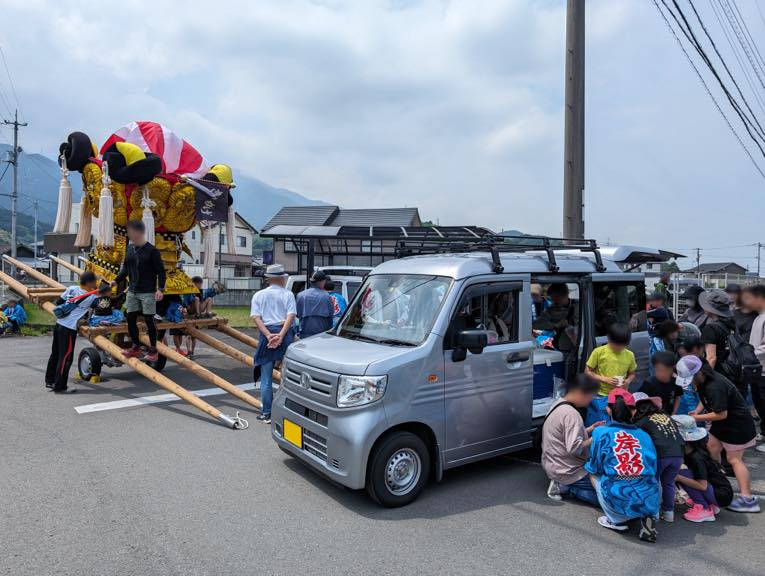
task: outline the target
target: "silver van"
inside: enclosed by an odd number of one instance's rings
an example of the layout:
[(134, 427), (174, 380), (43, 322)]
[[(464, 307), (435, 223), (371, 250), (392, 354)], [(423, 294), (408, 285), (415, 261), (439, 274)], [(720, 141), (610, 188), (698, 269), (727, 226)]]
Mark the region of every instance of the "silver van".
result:
[(592, 241), (569, 242), (540, 239), (541, 247), (511, 244), (468, 246), (465, 253), (452, 253), (452, 246), (382, 263), (369, 273), (335, 329), (292, 344), (284, 359), (281, 385), (272, 407), (272, 437), (281, 449), (332, 480), (351, 489), (365, 489), (381, 506), (396, 507), (413, 501), (430, 479), (440, 480), (445, 469), (531, 447), (536, 433), (566, 376), (580, 371), (593, 347), (604, 341), (607, 327), (615, 321), (629, 322), (634, 331), (631, 347), (645, 371), (650, 340), (640, 316), (645, 310), (645, 290), (643, 274), (623, 272), (617, 263), (662, 259), (659, 251), (640, 248), (599, 249)]

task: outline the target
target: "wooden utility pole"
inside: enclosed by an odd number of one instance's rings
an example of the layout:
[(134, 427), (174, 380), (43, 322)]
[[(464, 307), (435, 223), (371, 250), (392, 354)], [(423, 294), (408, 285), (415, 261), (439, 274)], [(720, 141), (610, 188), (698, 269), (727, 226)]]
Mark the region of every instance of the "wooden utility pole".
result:
[(27, 126), (27, 123), (20, 123), (18, 120), (18, 111), (16, 109), (14, 121), (4, 120), (3, 124), (13, 126), (14, 136), (14, 140), (10, 163), (13, 165), (12, 180), (11, 205), (11, 255), (14, 259), (17, 255), (17, 221), (18, 189), (17, 185), (18, 181), (18, 160), (20, 150), (18, 144), (18, 131), (19, 127)]
[(565, 91), (564, 175), (563, 236), (569, 238), (584, 238), (583, 194), (585, 181), (584, 143), (585, 131), (585, 0), (567, 0), (566, 40)]

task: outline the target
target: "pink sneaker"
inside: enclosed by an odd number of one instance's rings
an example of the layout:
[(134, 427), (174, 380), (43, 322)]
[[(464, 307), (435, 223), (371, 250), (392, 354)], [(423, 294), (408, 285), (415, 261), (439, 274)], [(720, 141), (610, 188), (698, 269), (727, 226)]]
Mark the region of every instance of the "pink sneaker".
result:
[(714, 511), (710, 508), (704, 508), (699, 504), (695, 504), (691, 510), (685, 513), (683, 517), (688, 521), (697, 523), (704, 522), (714, 522), (715, 518)]
[(140, 358), (143, 354), (141, 348), (137, 346), (130, 346), (132, 347), (122, 349), (122, 354), (127, 358)]

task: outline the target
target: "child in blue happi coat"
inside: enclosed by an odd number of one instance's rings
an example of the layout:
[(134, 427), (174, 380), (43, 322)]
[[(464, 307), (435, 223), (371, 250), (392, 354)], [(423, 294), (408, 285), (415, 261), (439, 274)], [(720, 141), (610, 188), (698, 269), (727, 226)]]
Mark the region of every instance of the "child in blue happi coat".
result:
[(6, 322), (3, 327), (3, 332), (8, 332), (16, 334), (20, 332), (20, 327), (26, 324), (27, 318), (25, 310), (20, 301), (10, 300), (3, 312), (6, 318)]
[(589, 459), (584, 468), (590, 473), (601, 506), (605, 514), (597, 519), (600, 525), (611, 530), (622, 531), (627, 530), (629, 520), (640, 519), (639, 539), (649, 542), (656, 542), (655, 524), (659, 514), (660, 500), (660, 488), (656, 477), (657, 457), (653, 443), (648, 434), (631, 423), (635, 409), (635, 401), (633, 395), (622, 388), (615, 388), (609, 393), (607, 410), (611, 421), (593, 431)]

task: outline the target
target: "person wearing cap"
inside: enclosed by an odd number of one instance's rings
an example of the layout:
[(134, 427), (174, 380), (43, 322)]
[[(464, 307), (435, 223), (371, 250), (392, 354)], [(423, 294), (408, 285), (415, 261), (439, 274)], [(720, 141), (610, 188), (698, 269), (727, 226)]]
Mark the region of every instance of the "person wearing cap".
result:
[(298, 336), (302, 339), (327, 331), (332, 328), (333, 318), (335, 313), (334, 304), (330, 295), (325, 289), (325, 284), (329, 278), (322, 270), (316, 270), (310, 278), (310, 286), (297, 295)]
[(636, 425), (650, 436), (657, 454), (657, 479), (661, 487), (661, 509), (660, 518), (667, 522), (674, 522), (674, 509), (676, 489), (675, 480), (683, 462), (683, 441), (674, 422), (662, 408), (662, 398), (655, 396), (650, 396), (643, 392), (637, 392), (633, 394), (636, 406), (636, 410), (633, 418)]
[[(699, 297), (699, 304), (706, 313), (708, 320), (702, 330), (701, 341), (704, 346), (704, 352), (706, 360), (716, 371), (730, 378), (725, 369), (725, 362), (729, 353), (729, 337), (735, 330), (732, 320), (733, 315), (730, 299), (724, 291), (716, 289), (703, 292)], [(740, 389), (742, 395), (747, 396), (746, 392)]]
[[(757, 382), (751, 385), (753, 403), (760, 418), (760, 433), (757, 438), (757, 442), (765, 442), (765, 285), (759, 284), (744, 289), (743, 296), (747, 306), (758, 314), (752, 325), (749, 342), (754, 349), (754, 353), (762, 366), (762, 371)], [(758, 451), (765, 452), (765, 446), (757, 446)]]
[(639, 538), (644, 541), (656, 542), (655, 522), (659, 515), (660, 501), (660, 488), (656, 477), (657, 467), (656, 451), (650, 436), (632, 423), (635, 407), (634, 395), (622, 388), (615, 388), (609, 393), (607, 408), (610, 419), (608, 423), (593, 430), (589, 458), (585, 466), (594, 483), (604, 515), (598, 518), (598, 523), (605, 528), (620, 531), (628, 530), (628, 522), (634, 519), (641, 519)]
[[(700, 403), (698, 395), (692, 386), (687, 386), (683, 391), (678, 407), (674, 414), (686, 415), (697, 410)], [(703, 357), (703, 345), (701, 344), (700, 335), (678, 341), (677, 352), (678, 358), (682, 358), (689, 355), (695, 356), (699, 358)], [(673, 366), (673, 380), (675, 376), (675, 370)]]
[(268, 287), (255, 293), (251, 303), (251, 316), (259, 331), (260, 336), (254, 359), (254, 381), (260, 379), (262, 408), (261, 414), (257, 419), (265, 423), (270, 423), (272, 402), (272, 374), (275, 363), (282, 360), (287, 348), (292, 342), (292, 324), (296, 316), (296, 304), (294, 294), (285, 288), (288, 276), (281, 264), (272, 264), (267, 267), (264, 275), (268, 282)]
[(741, 495), (734, 499), (728, 508), (736, 512), (760, 512), (759, 500), (751, 494), (750, 473), (743, 459), (745, 449), (755, 446), (756, 432), (754, 422), (746, 402), (734, 384), (696, 356), (689, 355), (681, 358), (676, 366), (677, 384), (684, 388), (691, 386), (698, 392), (704, 414), (698, 410), (690, 414), (701, 426), (710, 423), (708, 447), (712, 458), (720, 464), (723, 450), (738, 482)]
[(654, 291), (662, 295), (665, 303), (671, 303), (671, 294), (670, 290), (671, 278), (671, 273), (667, 271), (661, 273), (659, 281), (654, 285)]
[(692, 416), (684, 415), (677, 415), (672, 417), (677, 425), (680, 434), (684, 441), (684, 467), (679, 471), (676, 482), (688, 493), (690, 509), (682, 516), (689, 522), (715, 522), (715, 517), (722, 507), (726, 507), (732, 503), (734, 495), (730, 482), (720, 469), (719, 465), (712, 458), (707, 448), (708, 430), (704, 427), (699, 427)]
[(688, 303), (688, 307), (679, 319), (679, 322), (689, 322), (701, 329), (706, 324), (707, 320), (706, 314), (699, 303), (699, 295), (706, 291), (701, 286), (693, 285), (686, 289), (681, 297)]
[(598, 422), (586, 428), (580, 411), (589, 405), (598, 389), (598, 383), (585, 375), (579, 374), (565, 385), (565, 395), (555, 402), (546, 416), (542, 430), (542, 454), (541, 463), (550, 481), (547, 493), (548, 497), (557, 501), (561, 500), (563, 495), (568, 495), (598, 507), (599, 502), (593, 485), (584, 466), (588, 456), (588, 448), (591, 442), (590, 433), (604, 422)]
[(752, 328), (754, 321), (759, 313), (750, 307), (751, 300), (748, 295), (750, 290), (744, 289), (738, 284), (727, 284), (725, 291), (731, 301), (731, 308), (733, 312), (733, 316), (732, 320), (736, 332), (745, 342), (749, 341)]

